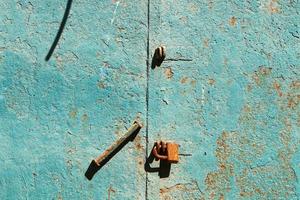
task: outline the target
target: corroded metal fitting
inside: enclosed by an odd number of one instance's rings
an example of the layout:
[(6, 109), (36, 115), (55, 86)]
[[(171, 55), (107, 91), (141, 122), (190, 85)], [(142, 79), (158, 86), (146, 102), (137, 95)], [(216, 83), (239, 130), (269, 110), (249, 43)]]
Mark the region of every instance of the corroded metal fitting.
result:
[(155, 159), (158, 160), (166, 161), (169, 163), (177, 163), (179, 160), (179, 145), (175, 143), (159, 141), (154, 144), (152, 151), (152, 153)]
[(164, 60), (166, 56), (166, 50), (165, 46), (161, 46), (157, 48), (156, 47), (154, 54), (152, 62), (152, 66), (155, 68), (156, 66), (160, 66)]

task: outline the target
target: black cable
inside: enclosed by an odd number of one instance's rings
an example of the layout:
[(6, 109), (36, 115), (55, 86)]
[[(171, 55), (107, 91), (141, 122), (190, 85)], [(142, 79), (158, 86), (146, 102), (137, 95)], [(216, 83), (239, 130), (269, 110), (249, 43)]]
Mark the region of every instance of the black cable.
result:
[(66, 9), (61, 23), (58, 31), (54, 41), (46, 57), (45, 58), (46, 61), (48, 61), (52, 55), (55, 49), (62, 34), (63, 30), (68, 18), (70, 11), (72, 3), (73, 0), (68, 0), (66, 7)]

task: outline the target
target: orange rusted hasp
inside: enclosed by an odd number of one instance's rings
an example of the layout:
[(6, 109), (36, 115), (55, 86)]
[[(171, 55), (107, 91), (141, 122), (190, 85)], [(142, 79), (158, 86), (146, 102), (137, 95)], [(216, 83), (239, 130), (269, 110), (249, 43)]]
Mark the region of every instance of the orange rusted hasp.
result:
[(115, 142), (108, 148), (99, 156), (93, 160), (92, 161), (88, 169), (85, 174), (86, 177), (90, 180), (91, 180), (94, 174), (103, 166), (126, 144), (134, 139), (136, 135), (142, 127), (142, 126), (139, 122), (135, 121), (132, 126), (128, 129), (124, 136), (123, 136)]

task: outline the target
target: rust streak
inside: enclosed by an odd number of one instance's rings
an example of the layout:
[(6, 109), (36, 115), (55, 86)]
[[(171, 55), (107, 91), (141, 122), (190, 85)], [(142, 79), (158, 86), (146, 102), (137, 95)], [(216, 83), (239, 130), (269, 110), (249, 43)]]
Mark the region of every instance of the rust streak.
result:
[(111, 185), (108, 190), (108, 200), (112, 199), (111, 198), (111, 194), (112, 192), (115, 193), (116, 192), (112, 187)]
[(236, 27), (237, 22), (237, 18), (233, 16), (233, 18), (232, 16), (229, 20), (229, 24), (234, 27), (235, 25)]
[(208, 48), (209, 46), (209, 39), (207, 38), (205, 39), (204, 39), (203, 43), (205, 48)]
[(141, 143), (141, 136), (137, 135), (134, 141), (135, 148), (139, 151), (144, 151), (144, 147)]
[(210, 78), (208, 81), (209, 86), (210, 85), (214, 85), (216, 81), (214, 79)]
[(184, 77), (179, 81), (183, 84), (187, 83), (188, 79), (188, 77)]
[(98, 88), (100, 89), (104, 89), (106, 86), (104, 82), (103, 81), (99, 81), (97, 84)]
[(283, 95), (283, 93), (282, 93), (280, 84), (278, 82), (274, 82), (273, 85), (274, 88), (277, 92), (278, 96), (282, 97)]
[(268, 7), (267, 7), (269, 12), (273, 14), (276, 13), (280, 12), (279, 11), (278, 4), (277, 0), (271, 0), (269, 4), (268, 3)]

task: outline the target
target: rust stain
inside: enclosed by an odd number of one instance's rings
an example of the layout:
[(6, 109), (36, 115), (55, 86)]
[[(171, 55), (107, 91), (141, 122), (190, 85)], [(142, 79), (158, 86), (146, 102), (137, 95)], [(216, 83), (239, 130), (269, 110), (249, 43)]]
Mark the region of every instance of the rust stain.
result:
[(194, 13), (198, 12), (199, 8), (199, 6), (194, 3), (193, 3), (189, 5), (190, 9), (191, 12)]
[(230, 191), (230, 177), (234, 176), (233, 165), (234, 164), (229, 161), (230, 156), (232, 152), (230, 145), (235, 142), (236, 137), (238, 133), (232, 132), (227, 132), (225, 130), (217, 140), (217, 148), (215, 153), (218, 160), (218, 170), (213, 172), (208, 173), (206, 179), (205, 178), (206, 190), (211, 198), (208, 199), (225, 199), (224, 194), (225, 194)]
[(73, 160), (67, 160), (66, 163), (69, 170), (71, 170), (73, 166), (72, 161)]
[(299, 104), (300, 100), (300, 81), (298, 80), (293, 80), (290, 85), (290, 87), (289, 85), (290, 90), (291, 91), (287, 92), (287, 107), (294, 110), (295, 109), (296, 109)]
[(185, 16), (183, 16), (179, 18), (185, 25), (188, 21), (188, 18)]
[(216, 185), (217, 175), (216, 173), (212, 172), (210, 173), (208, 173), (205, 180), (206, 185), (211, 186)]
[(253, 76), (252, 77), (256, 84), (259, 85), (260, 85), (264, 78), (265, 77), (271, 73), (272, 69), (272, 68), (267, 67), (263, 66), (260, 66), (258, 70), (254, 72)]
[(69, 112), (69, 117), (73, 119), (75, 119), (78, 111), (76, 110), (78, 109), (74, 109)]
[(210, 196), (210, 199), (214, 199), (215, 195), (214, 191), (213, 193), (212, 191), (209, 196)]
[(209, 86), (210, 85), (214, 85), (216, 81), (212, 78), (211, 77), (208, 81)]
[(179, 81), (183, 84), (187, 83), (187, 82), (189, 78), (188, 77), (184, 77)]
[(251, 107), (249, 105), (245, 105), (243, 108), (243, 110), (246, 114), (247, 113), (251, 112)]
[(111, 66), (110, 65), (107, 61), (104, 61), (103, 64), (103, 66), (107, 68)]
[(259, 73), (263, 75), (269, 75), (271, 72), (272, 68), (263, 66), (260, 66), (259, 69)]
[[(270, 163), (266, 162), (265, 164), (255, 165), (249, 168), (245, 168), (240, 174), (236, 175), (236, 183), (240, 190), (240, 196), (246, 198), (247, 198), (259, 195), (261, 198), (266, 199), (270, 195), (275, 196), (272, 198), (281, 198), (280, 195), (284, 195), (282, 191), (286, 191), (286, 193), (294, 193), (293, 188), (286, 186), (297, 179), (291, 165), (291, 160), (295, 153), (299, 142), (294, 142), (292, 137), (293, 133), (293, 120), (289, 117), (294, 111), (285, 108), (290, 106), (292, 107), (297, 106), (297, 100), (299, 102), (297, 91), (293, 89), (297, 87), (297, 81), (292, 81), (289, 87), (293, 90), (288, 91), (286, 95), (282, 93), (282, 89), (281, 88), (284, 83), (273, 81), (272, 77), (268, 77), (265, 81), (266, 83), (270, 83), (275, 90), (278, 90), (278, 95), (284, 97), (279, 99), (279, 107), (281, 110), (278, 114), (281, 121), (275, 122), (285, 125), (278, 133), (280, 145), (274, 149), (277, 153), (279, 164)], [(263, 156), (265, 149), (265, 144), (258, 141), (262, 138), (253, 138), (249, 134), (241, 136), (240, 135), (239, 144), (240, 142), (238, 154), (236, 157), (239, 161), (251, 166), (252, 165), (251, 158)], [(255, 115), (264, 111), (255, 103), (252, 108), (248, 105), (244, 105), (243, 112), (244, 122), (248, 128), (250, 124), (253, 124), (253, 131), (257, 127), (257, 123), (266, 123), (264, 122), (259, 122), (255, 119)], [(282, 184), (271, 184), (269, 188), (261, 188), (259, 183), (267, 180), (276, 180)], [(266, 69), (261, 69), (255, 74), (258, 74), (260, 78), (270, 73), (270, 70)], [(269, 84), (265, 84), (265, 88), (271, 88)], [(243, 150), (251, 145), (252, 149)], [(253, 152), (253, 156), (247, 158), (251, 152)], [(287, 102), (290, 105), (286, 106)]]
[(278, 4), (278, 0), (271, 0), (267, 6), (268, 11), (273, 14), (276, 13), (280, 12), (279, 11)]
[(134, 142), (135, 148), (139, 151), (144, 151), (144, 147), (141, 143), (141, 136), (139, 135), (138, 134), (134, 140)]
[(252, 85), (250, 84), (248, 84), (246, 90), (247, 88), (247, 92), (251, 92), (252, 90)]
[(208, 3), (208, 8), (211, 9), (212, 9), (214, 4), (213, 0), (209, 0)]
[(171, 68), (172, 67), (169, 67), (165, 69), (164, 73), (167, 79), (171, 79), (172, 78), (174, 73), (173, 72)]
[[(217, 147), (215, 152), (218, 166), (217, 170), (208, 173), (205, 180), (206, 190), (205, 192), (207, 199), (216, 199), (227, 198), (226, 194), (230, 191), (232, 184), (231, 180), (235, 179), (235, 183), (240, 192), (240, 198), (251, 198), (259, 196), (263, 199), (268, 199), (270, 196), (275, 199), (281, 199), (284, 195), (289, 196), (295, 192), (293, 187), (289, 187), (297, 178), (291, 163), (293, 157), (297, 151), (300, 142), (295, 142), (293, 137), (295, 129), (294, 118), (300, 102), (300, 96), (299, 92), (300, 84), (298, 80), (287, 81), (282, 79), (276, 79), (270, 75), (273, 69), (262, 66), (255, 71), (253, 78), (257, 81), (245, 87), (250, 91), (256, 89), (255, 83), (259, 84), (259, 91), (263, 91), (263, 95), (272, 95), (277, 91), (278, 97), (276, 102), (281, 110), (277, 114), (275, 122), (271, 120), (258, 120), (257, 116), (265, 115), (268, 104), (268, 100), (262, 101), (257, 101), (261, 96), (255, 94), (252, 101), (247, 102), (242, 108), (239, 123), (243, 128), (239, 133), (231, 132), (223, 132), (217, 139)], [(282, 130), (278, 130), (277, 138), (270, 138), (256, 130), (259, 127), (267, 127), (275, 123), (284, 124)], [(265, 156), (267, 145), (274, 146), (273, 152), (275, 152), (276, 162), (268, 161), (258, 163), (257, 161)], [(264, 182), (270, 181), (269, 187), (264, 187)], [(241, 170), (233, 171), (239, 168), (240, 163), (242, 166)], [(299, 114), (297, 119), (299, 124), (300, 117)], [(268, 91), (273, 90), (273, 94)], [(287, 91), (284, 89), (291, 89)]]
[(288, 108), (294, 109), (299, 105), (300, 99), (300, 95), (298, 94), (290, 94), (289, 92), (288, 97)]
[(236, 26), (237, 22), (237, 18), (233, 16), (233, 18), (232, 16), (229, 20), (229, 24), (232, 26)]
[(224, 194), (220, 194), (220, 196), (219, 200), (224, 200)]
[(108, 200), (112, 199), (111, 198), (111, 193), (115, 193), (116, 192), (111, 185), (108, 189)]
[(273, 85), (274, 88), (277, 92), (278, 96), (282, 97), (283, 95), (283, 93), (282, 93), (280, 84), (278, 82), (274, 82)]
[(196, 86), (197, 81), (194, 79), (192, 79), (191, 82), (190, 82), (193, 87), (197, 87)]
[(181, 183), (174, 185), (174, 186), (162, 188), (160, 189), (160, 193), (166, 193), (170, 192), (170, 191), (175, 189), (178, 190), (182, 190), (186, 189), (185, 185), (184, 184), (180, 184)]
[(87, 121), (88, 119), (88, 115), (87, 114), (83, 114), (81, 118), (81, 121)]
[(97, 84), (98, 88), (100, 89), (104, 89), (106, 86), (104, 82), (103, 81), (99, 81)]
[(228, 58), (224, 58), (224, 62), (223, 60), (224, 66), (228, 66)]
[(290, 86), (291, 89), (300, 89), (300, 81), (298, 80), (294, 81), (293, 80)]
[(203, 44), (205, 48), (208, 48), (209, 46), (209, 39), (207, 37), (205, 40), (204, 38)]
[(59, 192), (58, 195), (57, 200), (63, 200), (63, 198), (61, 192)]
[(160, 188), (160, 196), (164, 199), (176, 199), (175, 197), (179, 198), (178, 197), (179, 194), (186, 197), (189, 196), (194, 198), (201, 199), (201, 196), (202, 192), (201, 192), (197, 182), (193, 180), (194, 181), (192, 181), (188, 183), (178, 183), (174, 185), (173, 186)]
[(285, 125), (284, 129), (280, 132), (279, 137), (280, 135), (281, 142), (286, 146), (285, 150), (286, 149), (290, 148), (289, 144), (291, 141), (291, 136), (292, 126), (290, 121), (287, 117), (285, 120), (284, 118), (284, 125)]

